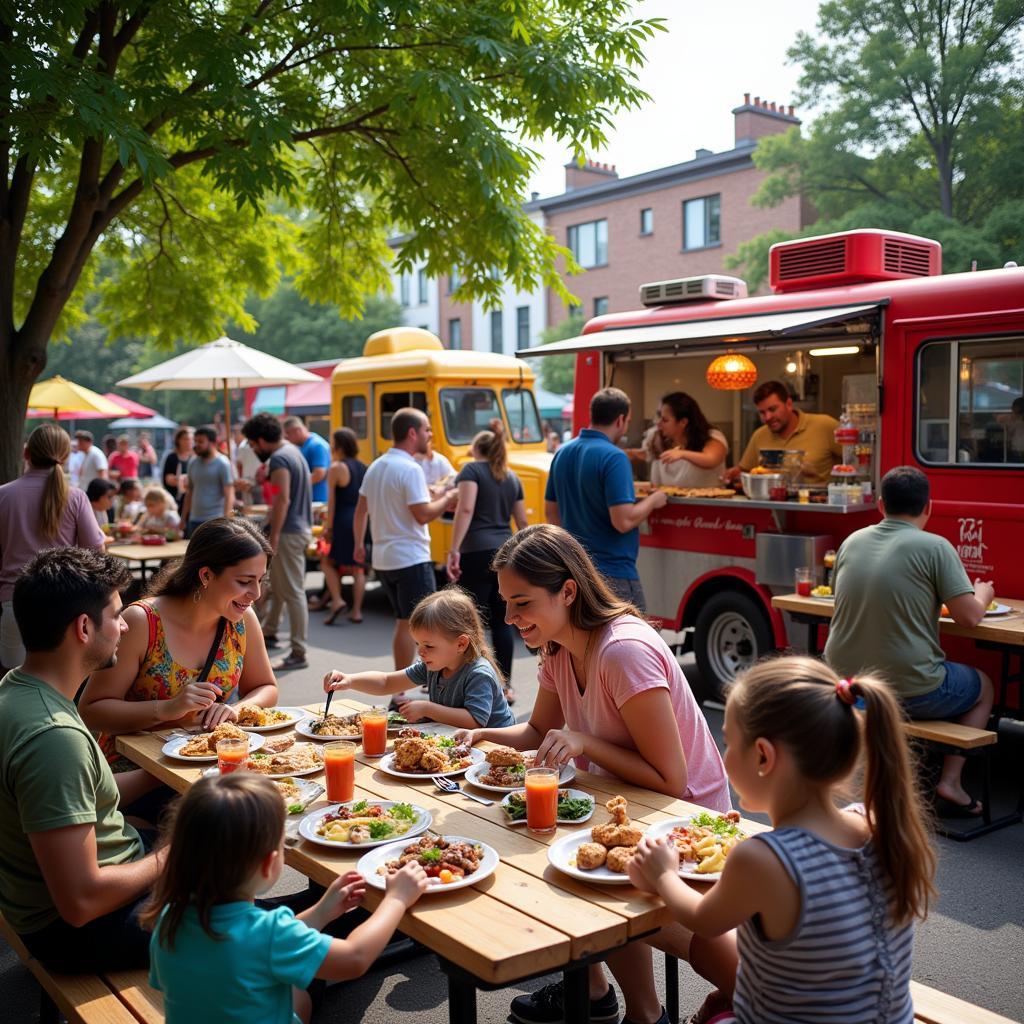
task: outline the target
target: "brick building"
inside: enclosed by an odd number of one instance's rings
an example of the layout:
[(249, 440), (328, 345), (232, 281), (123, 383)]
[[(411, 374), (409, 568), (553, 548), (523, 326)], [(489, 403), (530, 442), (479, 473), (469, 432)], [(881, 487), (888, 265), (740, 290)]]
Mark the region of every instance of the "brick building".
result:
[[(764, 178), (751, 159), (759, 138), (800, 125), (792, 109), (745, 95), (744, 102), (733, 110), (735, 147), (719, 154), (700, 148), (692, 160), (620, 179), (614, 166), (589, 162), (582, 167), (573, 162), (566, 165), (566, 191), (550, 198), (533, 197), (523, 208), (573, 253), (585, 272), (566, 279), (584, 317), (635, 308), (641, 283), (726, 271), (723, 260), (743, 242), (774, 228), (796, 232), (812, 219), (807, 205), (795, 196), (768, 210), (755, 207), (749, 202)], [(570, 312), (552, 292), (527, 294), (508, 287), (500, 309), (485, 311), (479, 303), (456, 303), (451, 300), (452, 279), (446, 276), (435, 282), (436, 298), (425, 299), (416, 290), (417, 303), (405, 301), (413, 295), (412, 281), (396, 282), (396, 295), (408, 310), (408, 324), (422, 325), (427, 311), (446, 345), (509, 353), (532, 344), (545, 327), (561, 323)]]

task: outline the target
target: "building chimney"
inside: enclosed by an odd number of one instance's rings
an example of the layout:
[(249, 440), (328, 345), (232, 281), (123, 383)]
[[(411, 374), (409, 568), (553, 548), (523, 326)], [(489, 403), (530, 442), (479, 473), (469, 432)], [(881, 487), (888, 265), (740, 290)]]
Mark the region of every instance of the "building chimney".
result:
[(744, 104), (733, 109), (735, 140), (736, 147), (749, 146), (765, 135), (784, 132), (801, 123), (795, 115), (793, 106), (765, 100), (755, 95), (751, 104), (749, 93), (744, 93)]
[(749, 105), (750, 103), (750, 98), (751, 94), (748, 92), (744, 94), (744, 105)]
[(615, 166), (589, 159), (582, 166), (572, 159), (565, 165), (565, 191), (570, 192), (595, 186), (619, 178)]

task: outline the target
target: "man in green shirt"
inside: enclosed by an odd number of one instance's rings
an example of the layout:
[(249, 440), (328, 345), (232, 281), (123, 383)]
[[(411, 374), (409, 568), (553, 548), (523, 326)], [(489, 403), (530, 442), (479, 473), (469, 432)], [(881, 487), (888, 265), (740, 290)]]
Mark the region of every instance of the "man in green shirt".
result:
[[(932, 510), (928, 477), (912, 466), (892, 468), (882, 480), (878, 504), (884, 518), (881, 523), (852, 533), (841, 545), (835, 567), (835, 611), (823, 657), (836, 672), (847, 677), (872, 673), (890, 682), (912, 718), (954, 720), (965, 725), (984, 729), (994, 700), (991, 679), (973, 667), (946, 661), (939, 640), (938, 620), (943, 603), (957, 624), (972, 627), (981, 621), (994, 593), (991, 583), (978, 580), (972, 584), (953, 546), (944, 538), (923, 531)], [(965, 758), (947, 755), (937, 786), (941, 814), (950, 818), (982, 814), (982, 806), (964, 790), (961, 777)]]
[(65, 547), (41, 552), (25, 568), (13, 588), (13, 610), (27, 653), (24, 663), (0, 680), (0, 910), (33, 955), (55, 970), (77, 972), (147, 965), (149, 936), (138, 924), (134, 913), (162, 868), (165, 854), (146, 855), (140, 834), (124, 820), (118, 804), (132, 802), (153, 783), (141, 770), (114, 777), (94, 738), (80, 718), (73, 696), (90, 672), (113, 665), (124, 624), (118, 590), (131, 582), (125, 563), (101, 552)]

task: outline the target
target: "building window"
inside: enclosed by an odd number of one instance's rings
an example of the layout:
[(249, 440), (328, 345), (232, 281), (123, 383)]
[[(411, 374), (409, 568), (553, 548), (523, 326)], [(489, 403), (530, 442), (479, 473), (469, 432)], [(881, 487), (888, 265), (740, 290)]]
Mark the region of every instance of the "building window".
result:
[(401, 274), (399, 285), (400, 291), (400, 302), (403, 307), (408, 307), (410, 304), (410, 289), (411, 291), (410, 279), (407, 274)]
[(517, 308), (516, 314), (517, 318), (517, 347), (521, 348), (525, 348), (529, 346), (530, 336), (530, 311), (528, 306), (522, 306)]
[(582, 317), (582, 306), (577, 304), (569, 304), (568, 309), (568, 317), (571, 318)]
[(504, 349), (503, 345), (502, 310), (495, 310), (490, 313), (490, 323), (491, 345), (492, 352), (499, 353), (503, 353)]
[(448, 281), (448, 286), (447, 293), (450, 295), (460, 287), (461, 283), (461, 277), (458, 270), (454, 270), (449, 274)]
[(449, 319), (449, 344), (452, 349), (461, 349), (462, 345), (461, 318)]
[(652, 208), (645, 208), (640, 210), (640, 235), (648, 235), (653, 233), (653, 212)]
[(608, 313), (608, 297), (596, 297), (594, 300), (594, 316), (599, 316)]
[(683, 202), (683, 249), (699, 249), (718, 244), (720, 240), (720, 194)]
[(428, 303), (428, 282), (425, 268), (420, 268), (417, 275), (418, 281), (418, 301), (420, 305)]
[(574, 257), (582, 268), (591, 268), (606, 265), (608, 261), (608, 237), (607, 220), (599, 220), (568, 227), (568, 245)]

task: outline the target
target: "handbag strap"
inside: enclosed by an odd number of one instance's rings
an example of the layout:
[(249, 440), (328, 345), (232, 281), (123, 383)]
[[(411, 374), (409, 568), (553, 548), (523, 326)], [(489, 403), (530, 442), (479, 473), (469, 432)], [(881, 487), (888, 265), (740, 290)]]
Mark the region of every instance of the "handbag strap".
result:
[(207, 679), (220, 646), (226, 629), (227, 621), (224, 617), (220, 617), (214, 639), (203, 667), (197, 679), (197, 682), (205, 682)]

